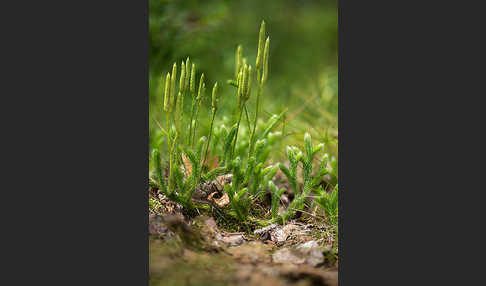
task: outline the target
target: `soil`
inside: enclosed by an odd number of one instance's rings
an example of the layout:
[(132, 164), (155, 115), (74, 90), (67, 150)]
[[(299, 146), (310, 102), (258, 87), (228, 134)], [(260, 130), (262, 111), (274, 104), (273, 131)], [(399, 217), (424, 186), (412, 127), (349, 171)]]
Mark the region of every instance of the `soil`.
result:
[(323, 223), (313, 217), (302, 216), (297, 220), (287, 222), (285, 226), (275, 224), (264, 227), (252, 226), (248, 229), (242, 229), (226, 219), (219, 217), (218, 212), (210, 212), (187, 215), (181, 207), (165, 198), (154, 190), (150, 190), (151, 198), (157, 197), (159, 204), (155, 211), (151, 209), (149, 217), (149, 230), (150, 256), (149, 267), (150, 285), (180, 286), (185, 285), (201, 286), (236, 285), (254, 286), (259, 285), (281, 286), (292, 285), (338, 285), (337, 258), (336, 247), (333, 247), (333, 227)]

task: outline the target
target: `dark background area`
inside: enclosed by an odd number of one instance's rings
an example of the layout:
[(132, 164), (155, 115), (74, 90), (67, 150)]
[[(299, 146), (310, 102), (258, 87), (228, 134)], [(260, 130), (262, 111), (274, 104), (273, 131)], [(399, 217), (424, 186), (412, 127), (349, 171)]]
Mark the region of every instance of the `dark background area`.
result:
[[(147, 198), (148, 142), (148, 3), (141, 1), (82, 1), (74, 7), (65, 3), (12, 3), (18, 7), (4, 8), (4, 68), (7, 76), (2, 87), (4, 114), (5, 172), (2, 182), (4, 257), (8, 264), (3, 278), (23, 284), (45, 282), (51, 285), (146, 285), (148, 280)], [(478, 68), (483, 60), (481, 7), (443, 3), (372, 1), (361, 2), (339, 1), (339, 111), (340, 204), (340, 276), (342, 285), (473, 285), (481, 281), (482, 225), (480, 189), (481, 133), (481, 72)]]

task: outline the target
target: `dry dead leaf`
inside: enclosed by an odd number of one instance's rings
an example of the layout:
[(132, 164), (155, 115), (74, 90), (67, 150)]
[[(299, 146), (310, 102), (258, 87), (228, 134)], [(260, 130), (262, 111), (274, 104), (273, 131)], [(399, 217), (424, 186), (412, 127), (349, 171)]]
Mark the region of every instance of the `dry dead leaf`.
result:
[(228, 205), (229, 203), (229, 198), (227, 194), (228, 193), (224, 193), (222, 197), (220, 198), (212, 198), (219, 192), (214, 192), (210, 194), (207, 199), (209, 200), (207, 201), (213, 201), (216, 205), (220, 207), (224, 207)]
[(187, 171), (187, 176), (190, 176), (192, 173), (192, 165), (191, 165), (189, 160), (185, 154), (182, 154), (182, 160), (185, 167)]

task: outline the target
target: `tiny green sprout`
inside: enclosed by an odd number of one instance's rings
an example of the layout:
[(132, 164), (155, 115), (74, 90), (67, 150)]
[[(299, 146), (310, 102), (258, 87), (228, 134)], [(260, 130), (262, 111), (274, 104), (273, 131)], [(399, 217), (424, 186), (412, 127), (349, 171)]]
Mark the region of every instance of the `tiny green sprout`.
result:
[(265, 168), (262, 172), (262, 174), (266, 176), (269, 180), (273, 178), (277, 172), (280, 166), (280, 163), (275, 163), (277, 164), (271, 165)]
[[(192, 63), (192, 67), (190, 71), (189, 85), (189, 90), (192, 98), (191, 111), (191, 116), (189, 122), (189, 130), (188, 143), (190, 146), (192, 141), (193, 127), (193, 121), (195, 113), (196, 104), (196, 100), (195, 85), (196, 80), (195, 78), (196, 68), (194, 63)], [(187, 77), (186, 75), (186, 79), (187, 78), (189, 77), (189, 72)], [(185, 66), (188, 67), (188, 65)]]
[(333, 156), (332, 155), (331, 162), (331, 166), (333, 170), (333, 172), (337, 173), (338, 169), (337, 165), (337, 161), (335, 157)]
[(249, 98), (251, 91), (252, 69), (252, 67), (247, 65), (248, 64), (244, 64), (242, 69), (239, 74), (238, 79), (238, 88), (237, 92), (238, 100), (238, 106), (240, 109), (241, 113), (244, 106), (244, 105)]
[(262, 83), (265, 83), (268, 75), (268, 65), (269, 47), (269, 42), (270, 40), (268, 36), (265, 43), (265, 44), (263, 60), (263, 68)]
[(202, 158), (202, 150), (204, 146), (207, 141), (207, 138), (204, 136), (202, 136), (199, 140), (196, 147), (197, 156), (199, 159)]
[(204, 87), (203, 89), (204, 81), (204, 73), (203, 73), (200, 78), (198, 93), (196, 100), (198, 101), (201, 100), (201, 96), (202, 96), (204, 92), (203, 91)]
[[(267, 50), (267, 56), (264, 60), (264, 53), (265, 53), (264, 49), (265, 33), (265, 21), (262, 21), (260, 28), (257, 55), (256, 61), (257, 83), (256, 106), (255, 114), (253, 124), (253, 130), (251, 130), (250, 137), (249, 156), (252, 156), (254, 148), (254, 144), (256, 139), (256, 127), (258, 119), (260, 97), (263, 86), (262, 75), (261, 73), (262, 69), (262, 65), (265, 60), (269, 61), (268, 60), (268, 47)], [(265, 75), (265, 79), (267, 78), (268, 70), (264, 69)], [(269, 41), (269, 37), (267, 40)]]
[[(248, 72), (248, 67), (245, 63), (243, 66), (241, 82), (240, 81), (241, 87), (241, 89), (239, 89), (240, 93), (239, 92), (238, 96), (244, 99), (247, 82)], [(241, 101), (244, 102), (243, 100)]]
[(314, 187), (318, 186), (322, 181), (323, 178), (322, 177), (330, 172), (329, 171), (327, 168), (327, 165), (329, 157), (328, 154), (324, 154), (321, 159), (321, 163), (320, 161), (318, 172), (315, 174), (313, 180), (312, 178), (311, 186)]
[(248, 79), (246, 85), (246, 90), (245, 88), (246, 94), (246, 100), (248, 100), (250, 96), (251, 92), (252, 77), (253, 77), (252, 67), (251, 64), (248, 68)]
[(243, 76), (243, 72), (242, 70), (238, 73), (237, 80), (237, 87), (238, 85), (237, 92), (238, 103), (239, 107), (241, 105), (240, 102), (241, 101), (240, 97), (242, 86), (243, 86), (242, 81)]
[(185, 82), (185, 66), (184, 62), (182, 62), (181, 67), (181, 71), (179, 85), (179, 92), (184, 92)]
[(190, 80), (190, 91), (192, 96), (195, 97), (195, 78), (196, 68), (194, 63), (192, 63), (191, 73)]
[(173, 100), (172, 101), (171, 103), (173, 107), (174, 106), (176, 101), (176, 97), (175, 88), (177, 73), (177, 65), (175, 62), (173, 65), (171, 77), (171, 86), (170, 90), (171, 96), (169, 97)]
[(160, 162), (160, 156), (159, 151), (156, 147), (152, 152), (152, 158), (154, 166), (155, 166), (156, 180), (159, 185), (164, 185), (163, 180), (162, 172), (162, 168)]
[(169, 112), (171, 111), (170, 98), (170, 82), (171, 78), (170, 77), (170, 73), (168, 72), (166, 77), (165, 86), (164, 103), (164, 110), (165, 112)]
[(285, 191), (285, 189), (278, 189), (276, 185), (271, 180), (268, 182), (268, 186), (270, 190), (271, 194), (272, 201), (271, 208), (271, 214), (273, 220), (277, 219), (278, 215), (278, 209), (280, 198)]
[(206, 160), (207, 155), (213, 131), (213, 127), (215, 116), (217, 109), (217, 99), (218, 83), (216, 82), (213, 87), (212, 94), (212, 113), (210, 129), (208, 138), (209, 137), (204, 156), (203, 165)]
[(313, 150), (311, 137), (309, 133), (307, 132), (306, 131), (304, 138), (304, 145), (306, 153), (308, 156), (311, 155)]
[(192, 138), (193, 136), (192, 142), (194, 142), (194, 139), (196, 135), (196, 132), (198, 120), (198, 114), (203, 95), (204, 96), (206, 88), (204, 81), (204, 72), (201, 76), (198, 93), (198, 95), (196, 99), (196, 106), (195, 110), (194, 119), (196, 120), (196, 124), (193, 130), (192, 131), (193, 133)]
[(313, 156), (315, 154), (324, 148), (325, 144), (324, 146), (324, 143), (321, 143), (316, 146), (314, 148), (312, 152)]
[(177, 98), (177, 107), (176, 112), (181, 112), (182, 108), (183, 99), (183, 95), (181, 91), (178, 91)]
[(238, 45), (235, 55), (235, 78), (237, 78), (242, 64), (242, 46), (240, 45)]
[(259, 69), (261, 68), (262, 60), (264, 49), (265, 28), (265, 21), (262, 21), (259, 33), (259, 38), (257, 54), (256, 63), (256, 68)]
[(269, 144), (274, 144), (278, 138), (282, 137), (282, 133), (281, 131), (278, 131), (274, 132), (270, 132), (268, 135), (268, 140)]
[(332, 224), (336, 226), (337, 226), (338, 220), (338, 185), (336, 185), (332, 192), (329, 194), (321, 187), (317, 190), (320, 194), (320, 196), (316, 199), (316, 203), (325, 211), (326, 215), (331, 223)]
[(302, 150), (301, 152), (297, 147), (297, 149), (295, 155), (296, 162), (300, 161), (303, 156)]
[(218, 83), (216, 82), (213, 87), (212, 94), (212, 109), (217, 110), (217, 95), (218, 87)]
[(321, 159), (320, 167), (319, 168), (319, 172), (320, 172), (325, 169), (327, 168), (327, 164), (329, 160), (329, 156), (327, 153), (323, 155)]
[(190, 61), (189, 57), (187, 57), (185, 67), (185, 76), (184, 91), (187, 91), (189, 87), (190, 81), (191, 69), (190, 71), (191, 66), (190, 65)]
[(258, 156), (262, 153), (265, 146), (267, 142), (266, 138), (261, 140), (257, 140), (256, 144), (255, 145), (255, 157), (258, 158)]
[(294, 155), (293, 150), (291, 146), (287, 146), (286, 149), (286, 153), (288, 158), (292, 161), (294, 160)]
[(238, 173), (240, 171), (241, 163), (241, 159), (238, 155), (233, 161), (233, 165), (235, 170), (235, 173)]

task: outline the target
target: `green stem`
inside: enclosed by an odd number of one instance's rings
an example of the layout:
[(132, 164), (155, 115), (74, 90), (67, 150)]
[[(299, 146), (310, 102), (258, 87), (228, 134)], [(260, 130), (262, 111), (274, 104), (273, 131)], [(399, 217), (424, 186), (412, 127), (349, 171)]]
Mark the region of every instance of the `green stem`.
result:
[(170, 127), (171, 127), (170, 120), (170, 115), (167, 111), (166, 116), (168, 137), (168, 141), (169, 159), (169, 169), (168, 188), (168, 193), (171, 194), (172, 192), (172, 174), (171, 176), (172, 170), (172, 156), (171, 148)]
[(245, 102), (244, 107), (245, 113), (248, 127), (248, 131), (249, 129), (251, 133), (251, 124), (249, 119), (249, 115), (247, 109), (246, 104)]
[(257, 92), (256, 107), (255, 118), (253, 124), (253, 130), (251, 131), (250, 138), (249, 157), (252, 155), (255, 141), (255, 137), (256, 127), (259, 111), (259, 102), (262, 86), (261, 78), (260, 73), (260, 69), (257, 69), (257, 83), (258, 87)]
[(170, 151), (170, 117), (168, 111), (166, 114), (167, 133), (168, 143), (168, 148)]
[(174, 170), (174, 152), (173, 152), (175, 145), (177, 136), (177, 132), (176, 131), (176, 135), (173, 141), (172, 145), (169, 149), (169, 155), (170, 159), (169, 166), (169, 194), (172, 194), (174, 190)]
[(231, 161), (233, 158), (234, 154), (237, 141), (238, 134), (239, 130), (240, 123), (243, 111), (243, 108), (240, 108), (240, 113), (238, 121), (237, 126), (234, 142), (232, 151), (231, 156)]
[(196, 107), (194, 120), (195, 120), (194, 130), (193, 128), (192, 132), (193, 130), (192, 141), (192, 145), (194, 145), (196, 133), (197, 126), (198, 120), (197, 121), (198, 115), (198, 114), (200, 106), (200, 102), (201, 101), (197, 102)]
[(195, 103), (195, 99), (193, 97), (191, 108), (191, 116), (189, 124), (189, 132), (188, 141), (188, 145), (191, 145), (192, 133), (192, 123), (194, 116)]
[[(184, 102), (185, 92), (181, 94), (181, 97), (179, 105), (179, 110), (178, 117), (179, 115), (178, 121), (177, 123), (179, 124), (178, 133), (182, 139), (183, 137), (184, 139), (184, 129), (181, 127), (185, 125), (183, 124), (184, 114)], [(182, 142), (185, 140), (181, 139), (181, 143)]]
[(211, 122), (210, 127), (210, 129), (207, 143), (205, 152), (204, 153), (204, 158), (201, 164), (201, 166), (204, 165), (205, 161), (206, 161), (209, 145), (211, 141), (212, 133), (213, 129), (213, 125), (215, 117), (216, 111), (217, 110), (213, 109)]

